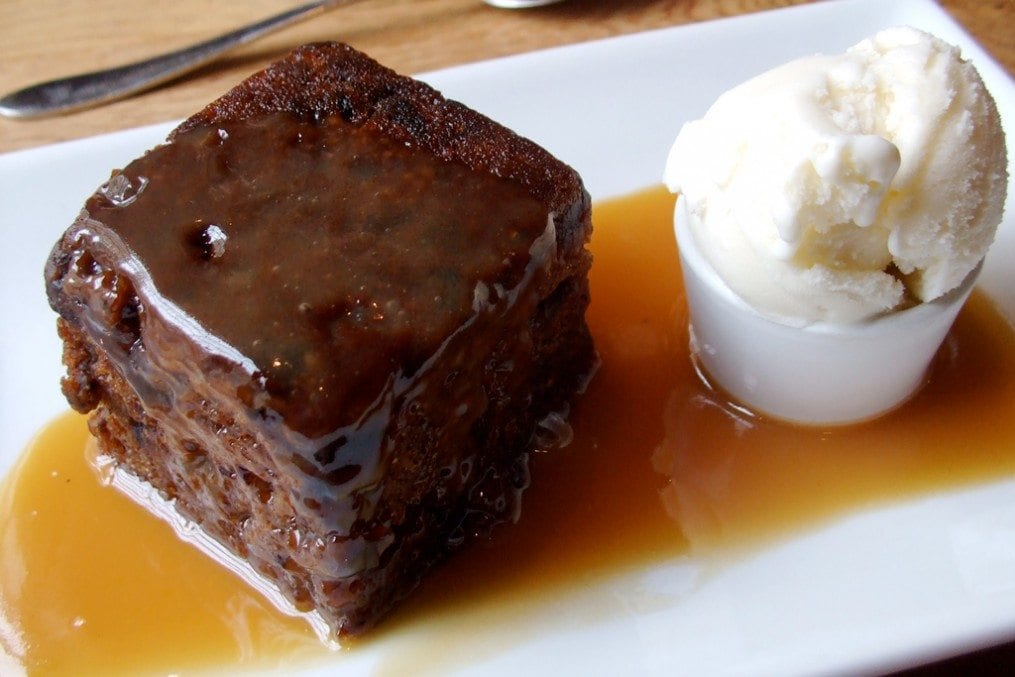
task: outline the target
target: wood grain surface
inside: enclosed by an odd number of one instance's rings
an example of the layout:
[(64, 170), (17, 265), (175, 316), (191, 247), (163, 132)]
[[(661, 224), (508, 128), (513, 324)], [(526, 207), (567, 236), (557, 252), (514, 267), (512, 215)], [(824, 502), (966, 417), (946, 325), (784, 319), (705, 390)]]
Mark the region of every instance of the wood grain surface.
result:
[[(25, 121), (0, 119), (0, 153), (187, 116), (250, 74), (305, 41), (336, 39), (346, 41), (402, 73), (415, 73), (542, 48), (804, 3), (810, 0), (574, 0), (534, 10), (512, 12), (492, 8), (477, 0), (358, 0), (234, 51), (223, 59), (168, 86), (100, 108), (57, 117)], [(0, 94), (43, 80), (121, 64), (194, 43), (301, 3), (297, 0), (174, 0), (170, 2), (131, 0), (0, 0)], [(1015, 73), (1015, 0), (943, 0), (942, 4), (1011, 73)]]

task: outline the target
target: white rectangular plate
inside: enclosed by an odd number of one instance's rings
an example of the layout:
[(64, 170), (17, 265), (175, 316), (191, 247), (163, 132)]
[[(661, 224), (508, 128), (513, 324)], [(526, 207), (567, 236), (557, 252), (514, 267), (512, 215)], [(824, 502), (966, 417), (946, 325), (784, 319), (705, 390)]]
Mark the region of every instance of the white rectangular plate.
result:
[[(860, 513), (706, 575), (703, 564), (687, 558), (597, 583), (580, 593), (534, 607), (522, 633), (513, 628), (475, 627), (473, 642), (484, 649), (444, 665), (478, 674), (608, 674), (797, 673), (881, 670), (1015, 637), (1015, 484), (1014, 480)], [(884, 27), (909, 23), (961, 46), (980, 70), (997, 101), (1010, 136), (1015, 115), (1015, 87), (1003, 70), (935, 4), (928, 0), (842, 0), (641, 34), (461, 67), (421, 76), (445, 92), (542, 144), (581, 172), (594, 198), (601, 199), (658, 183), (668, 147), (683, 122), (701, 115), (720, 92), (754, 74), (792, 58), (816, 52), (837, 52)], [(58, 390), (60, 348), (43, 289), (42, 268), (49, 250), (85, 199), (110, 172), (160, 141), (172, 125), (166, 124), (0, 156), (0, 226), (5, 241), (0, 342), (0, 473), (6, 471), (34, 432), (66, 406)], [(1012, 321), (1015, 311), (1015, 225), (1009, 209), (980, 283)], [(410, 629), (343, 655), (320, 674), (360, 674), (391, 666), (391, 658), (420, 643)]]

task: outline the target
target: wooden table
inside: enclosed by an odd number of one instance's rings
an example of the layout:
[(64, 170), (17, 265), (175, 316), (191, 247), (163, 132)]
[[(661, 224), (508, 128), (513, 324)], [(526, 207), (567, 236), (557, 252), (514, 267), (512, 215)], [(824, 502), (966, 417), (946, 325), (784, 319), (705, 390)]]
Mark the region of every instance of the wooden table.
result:
[[(8, 151), (184, 117), (300, 42), (342, 38), (400, 72), (415, 73), (541, 48), (802, 3), (810, 0), (575, 0), (535, 10), (515, 13), (491, 8), (476, 0), (361, 0), (285, 30), (228, 55), (225, 59), (169, 86), (101, 108), (65, 116), (29, 121), (0, 120), (0, 152)], [(0, 5), (0, 92), (4, 93), (35, 82), (95, 68), (117, 65), (197, 41), (298, 4), (299, 0), (174, 0), (170, 2), (127, 0), (1, 0)], [(1015, 73), (1015, 4), (1010, 0), (942, 0), (943, 4), (1010, 73)]]
[[(101, 108), (60, 117), (29, 121), (0, 120), (0, 153), (142, 125), (182, 118), (297, 44), (314, 40), (343, 39), (399, 71), (415, 73), (536, 49), (802, 3), (810, 0), (575, 0), (528, 12), (507, 12), (485, 6), (478, 0), (364, 0), (292, 27), (230, 54), (227, 58), (169, 86)], [(213, 3), (209, 0), (176, 0), (165, 2), (127, 0), (0, 0), (0, 92), (80, 71), (116, 65), (195, 42), (298, 4), (298, 0), (239, 0)], [(1010, 0), (941, 0), (941, 4), (1012, 74), (1015, 70), (1015, 3)], [(917, 670), (921, 674), (951, 674), (956, 670), (972, 669), (977, 673), (1000, 665), (1015, 666), (1015, 645), (1008, 645)]]

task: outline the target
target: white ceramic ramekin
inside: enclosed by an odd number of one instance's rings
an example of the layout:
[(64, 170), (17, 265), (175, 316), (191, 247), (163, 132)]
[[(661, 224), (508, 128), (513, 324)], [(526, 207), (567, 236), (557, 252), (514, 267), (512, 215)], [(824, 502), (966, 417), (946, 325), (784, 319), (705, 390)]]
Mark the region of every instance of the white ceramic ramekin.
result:
[(973, 270), (959, 287), (939, 299), (859, 323), (841, 324), (821, 322), (801, 327), (788, 326), (760, 314), (733, 292), (701, 253), (690, 230), (684, 199), (679, 199), (675, 213), (675, 227), (690, 314), (692, 347), (708, 377), (734, 398), (756, 412), (795, 423), (814, 425), (839, 425), (871, 419), (900, 405), (921, 386), (929, 365), (973, 287), (981, 266)]

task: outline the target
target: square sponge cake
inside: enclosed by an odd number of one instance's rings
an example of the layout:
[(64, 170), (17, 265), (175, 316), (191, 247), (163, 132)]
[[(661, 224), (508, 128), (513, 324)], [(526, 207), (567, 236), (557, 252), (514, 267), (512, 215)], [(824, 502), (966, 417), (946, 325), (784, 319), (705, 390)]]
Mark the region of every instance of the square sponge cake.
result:
[(76, 410), (90, 413), (89, 425), (102, 453), (129, 475), (150, 484), (181, 515), (275, 586), (297, 609), (319, 613), (334, 637), (362, 632), (378, 621), (436, 562), (497, 524), (516, 518), (528, 475), (526, 461), (543, 421), (557, 422), (594, 370), (596, 355), (587, 326), (590, 201), (577, 173), (531, 142), (415, 80), (399, 75), (344, 44), (306, 45), (241, 84), (173, 130), (167, 141), (121, 169), (97, 190), (54, 248), (45, 270), (47, 290), (64, 344), (64, 394)]

